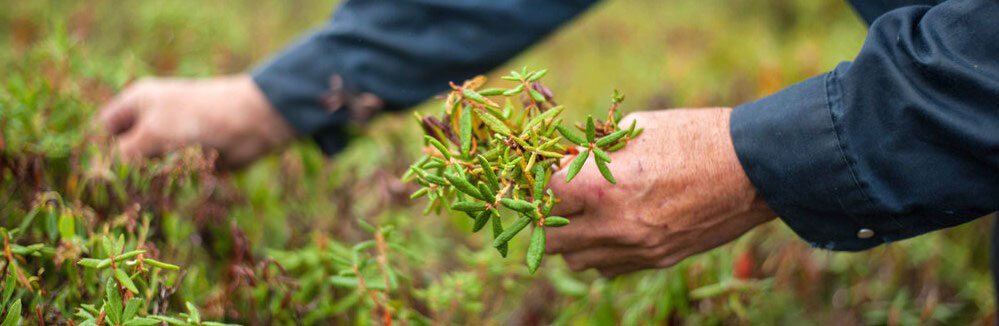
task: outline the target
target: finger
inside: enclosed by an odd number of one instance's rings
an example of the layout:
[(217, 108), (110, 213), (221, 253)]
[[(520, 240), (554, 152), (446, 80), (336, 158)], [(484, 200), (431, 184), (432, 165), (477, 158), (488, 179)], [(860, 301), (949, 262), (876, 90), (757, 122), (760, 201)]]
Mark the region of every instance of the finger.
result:
[(608, 221), (591, 216), (579, 216), (571, 219), (570, 224), (555, 228), (547, 228), (546, 235), (546, 253), (553, 254), (564, 254), (590, 248), (609, 246), (634, 245), (636, 237), (632, 234), (636, 234), (635, 225), (627, 221), (621, 220)]
[(622, 268), (626, 266), (638, 266), (635, 268), (640, 268), (651, 265), (649, 253), (649, 249), (637, 247), (619, 246), (604, 246), (581, 250), (569, 253), (563, 254), (563, 258), (571, 269), (578, 271), (590, 268), (606, 269), (607, 268)]
[(646, 269), (650, 269), (655, 268), (654, 266), (638, 265), (618, 265), (609, 267), (597, 268), (598, 272), (605, 278), (613, 278), (622, 275), (627, 274)]
[(164, 151), (163, 142), (159, 141), (145, 128), (141, 126), (137, 126), (120, 138), (118, 144), (120, 152), (123, 158), (130, 161), (138, 159), (142, 157), (153, 157), (161, 155)]
[(140, 106), (144, 104), (142, 98), (145, 97), (143, 89), (137, 86), (131, 86), (113, 99), (100, 110), (99, 119), (111, 134), (118, 135), (126, 132), (133, 127), (138, 118)]
[(554, 206), (550, 215), (561, 216), (579, 215), (585, 212), (590, 205), (591, 200), (602, 198), (607, 185), (600, 175), (593, 161), (592, 154), (590, 154), (587, 161), (579, 172), (570, 182), (566, 182), (568, 168), (564, 168), (553, 174), (549, 183), (549, 187), (559, 202)]
[(681, 262), (695, 253), (694, 251), (686, 250), (685, 251), (659, 258), (653, 258), (645, 260), (643, 263), (637, 264), (629, 264), (609, 265), (600, 267), (596, 267), (602, 276), (609, 278), (642, 270), (649, 269), (664, 269), (669, 268)]

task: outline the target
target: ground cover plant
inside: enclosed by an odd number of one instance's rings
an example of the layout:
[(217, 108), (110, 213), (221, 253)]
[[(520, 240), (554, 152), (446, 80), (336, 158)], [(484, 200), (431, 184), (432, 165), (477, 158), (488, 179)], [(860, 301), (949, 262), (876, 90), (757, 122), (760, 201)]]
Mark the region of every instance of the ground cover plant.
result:
[[(335, 4), (319, 0), (247, 2), (176, 0), (74, 2), (45, 0), (6, 2), (0, 10), (0, 225), (4, 242), (0, 266), (0, 324), (5, 325), (80, 325), (103, 318), (101, 325), (153, 323), (272, 325), (442, 325), (881, 324), (982, 324), (995, 317), (987, 268), (989, 219), (856, 254), (834, 253), (810, 248), (779, 222), (770, 223), (720, 249), (690, 258), (673, 268), (604, 279), (592, 272), (570, 272), (558, 257), (546, 257), (532, 276), (522, 262), (531, 237), (513, 237), (506, 260), (498, 256), (488, 232), (470, 233), (476, 222), (461, 211), (424, 216), (426, 199), (408, 199), (422, 187), (399, 179), (424, 154), (423, 129), (408, 115), (386, 116), (359, 130), (352, 145), (336, 158), (326, 159), (307, 141), (235, 174), (215, 172), (213, 157), (193, 148), (139, 164), (123, 164), (110, 153), (110, 141), (90, 122), (100, 104), (130, 81), (152, 75), (198, 77), (243, 71), (315, 24), (321, 24)], [(549, 68), (544, 84), (557, 92), (565, 121), (585, 121), (588, 115), (603, 119), (614, 87), (628, 92), (626, 110), (692, 106), (736, 105), (831, 68), (855, 54), (864, 39), (864, 24), (840, 1), (703, 1), (607, 1), (561, 32), (488, 76), (493, 80), (524, 66)], [(416, 109), (423, 118), (440, 113), (439, 100)], [(460, 155), (458, 144), (447, 146)]]

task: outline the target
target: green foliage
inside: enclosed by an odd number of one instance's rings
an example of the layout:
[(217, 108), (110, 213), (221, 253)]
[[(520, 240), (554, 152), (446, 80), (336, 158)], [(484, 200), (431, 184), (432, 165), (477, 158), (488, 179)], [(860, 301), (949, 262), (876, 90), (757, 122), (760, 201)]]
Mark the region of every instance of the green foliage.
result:
[[(611, 161), (605, 150), (622, 147), (639, 133), (634, 124), (628, 129), (618, 129), (618, 123), (622, 117), (618, 107), (624, 98), (615, 91), (606, 121), (596, 121), (590, 116), (582, 129), (585, 133), (585, 138), (561, 124), (564, 107), (555, 104), (552, 91), (539, 80), (549, 70), (529, 71), (525, 67), (500, 78), (516, 82), (512, 89), (494, 88), (480, 90), (487, 80), (483, 75), (459, 85), (451, 84), (453, 90), (446, 96), (440, 118), (415, 115), (425, 133), (424, 140), (436, 151), (417, 160), (403, 177), (404, 181), (414, 182), (424, 186), (411, 195), (411, 199), (427, 196), (429, 200), (425, 212), (440, 211), (442, 207), (465, 213), (474, 220), (473, 232), (479, 231), (490, 218), (494, 220), (494, 230), (499, 232), (492, 244), (505, 257), (509, 241), (530, 223), (536, 228), (529, 246), (527, 264), (532, 274), (538, 269), (544, 250), (544, 228), (568, 225), (568, 218), (547, 215), (558, 198), (544, 191), (553, 173), (559, 168), (559, 159), (579, 151), (560, 143), (564, 136), (571, 143), (585, 148), (569, 165), (566, 183), (579, 173), (591, 150), (601, 155), (594, 155), (596, 163), (605, 179), (612, 184), (617, 183), (606, 164)], [(500, 207), (506, 207), (519, 216), (510, 228), (503, 230)], [(503, 96), (506, 104), (502, 108), (491, 96)], [(458, 150), (453, 152), (447, 144), (453, 144)], [(556, 223), (546, 223), (549, 218), (557, 219)]]
[[(122, 164), (110, 154), (111, 145), (90, 122), (98, 107), (131, 79), (153, 75), (196, 77), (243, 71), (314, 25), (324, 22), (334, 2), (269, 0), (240, 2), (210, 0), (80, 1), (7, 1), (0, 10), (0, 227), (6, 228), (11, 258), (0, 254), (0, 320), (22, 325), (65, 325), (101, 315), (110, 279), (122, 298), (121, 318), (131, 325), (228, 322), (246, 325), (383, 325), (387, 315), (394, 325), (665, 325), (983, 324), (994, 310), (986, 242), (991, 221), (982, 221), (859, 253), (834, 253), (812, 249), (777, 221), (717, 250), (692, 257), (671, 268), (606, 279), (593, 272), (571, 272), (558, 257), (547, 257), (535, 277), (524, 267), (496, 257), (491, 242), (516, 220), (480, 219), (479, 234), (467, 234), (477, 222), (459, 211), (428, 219), (406, 196), (418, 190), (395, 180), (417, 157), (421, 133), (408, 116), (387, 115), (360, 132), (348, 150), (328, 161), (308, 142), (238, 173), (220, 174), (211, 169), (211, 157), (193, 149), (136, 165)], [(611, 85), (629, 91), (629, 109), (739, 104), (834, 67), (839, 61), (852, 59), (864, 40), (864, 26), (842, 1), (748, 1), (707, 0), (674, 2), (608, 1), (499, 71), (526, 65), (552, 68), (543, 81), (559, 92), (563, 121), (585, 121), (587, 115), (603, 117)], [(123, 235), (122, 255), (141, 249), (143, 271), (137, 274), (139, 255), (125, 259), (124, 269), (140, 294), (134, 294), (117, 282), (108, 256)], [(521, 236), (501, 246), (503, 254), (525, 258), (531, 236)], [(419, 108), (419, 112), (439, 112), (437, 102)], [(566, 127), (586, 142), (583, 130), (564, 123)], [(482, 89), (484, 98), (504, 95)], [(466, 154), (450, 143), (453, 153)]]

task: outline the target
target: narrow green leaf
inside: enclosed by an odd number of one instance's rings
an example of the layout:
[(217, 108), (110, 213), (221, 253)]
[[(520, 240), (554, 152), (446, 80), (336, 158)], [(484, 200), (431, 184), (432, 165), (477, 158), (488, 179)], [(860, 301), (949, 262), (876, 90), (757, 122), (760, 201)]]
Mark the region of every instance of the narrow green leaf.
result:
[(119, 288), (113, 278), (108, 278), (105, 289), (105, 313), (116, 323), (120, 323), (120, 319), (123, 307), (121, 295)]
[(166, 316), (156, 315), (151, 315), (148, 317), (155, 319), (165, 322), (171, 325), (188, 325), (185, 322), (176, 318)]
[(70, 239), (76, 236), (75, 221), (74, 217), (71, 215), (65, 213), (60, 215), (58, 223), (59, 232), (62, 239)]
[[(496, 214), (496, 218), (492, 218), (492, 233), (494, 240), (498, 238), (502, 234), (504, 230), (500, 216), (500, 215)], [(508, 252), (508, 244), (504, 243), (501, 246), (495, 247), (502, 257), (506, 257)]]
[(91, 268), (97, 268), (105, 263), (105, 261), (108, 266), (110, 263), (110, 259), (100, 259), (88, 258), (84, 258), (79, 261), (78, 262), (79, 265)]
[(489, 220), (492, 214), (491, 210), (485, 210), (477, 214), (475, 219), (472, 231), (477, 232), (483, 228)]
[(601, 149), (595, 146), (592, 150), (595, 157), (595, 159), (604, 161), (605, 162), (610, 163), (611, 161), (610, 157), (609, 156), (606, 152)]
[(142, 304), (143, 300), (138, 298), (133, 298), (129, 300), (124, 309), (122, 317), (122, 320), (127, 322), (133, 319), (136, 315), (138, 311)]
[(416, 199), (426, 195), (429, 191), (429, 189), (428, 187), (424, 187), (422, 188), (410, 195), (409, 199)]
[(478, 92), (480, 95), (485, 96), (494, 96), (503, 94), (505, 90), (501, 88), (488, 88), (490, 89), (485, 89)]
[(487, 202), (495, 202), (495, 198), (497, 194), (487, 185), (484, 183), (480, 182), (477, 186), (479, 191), (486, 197), (484, 198), (489, 198), (489, 200), (484, 200)]
[(547, 227), (559, 227), (570, 224), (570, 220), (566, 218), (558, 216), (550, 216), (545, 218), (545, 223), (543, 224)]
[(149, 259), (147, 258), (143, 260), (143, 263), (146, 264), (164, 269), (173, 270), (180, 270), (179, 266), (162, 262), (153, 259)]
[(546, 237), (545, 235), (545, 227), (535, 227), (529, 245), (526, 256), (527, 264), (531, 274), (535, 273), (539, 266), (544, 255)]
[(200, 323), (201, 319), (199, 311), (196, 306), (192, 303), (188, 301), (189, 302), (185, 302), (186, 306), (188, 310), (189, 320), (190, 321), (196, 324)]
[[(126, 321), (122, 326), (148, 326), (157, 325), (164, 321), (147, 317), (139, 317)], [(177, 320), (178, 323), (183, 323), (181, 320)]]
[(630, 132), (627, 130), (619, 130), (600, 138), (595, 144), (600, 147), (604, 147), (609, 145), (620, 139), (624, 136)]
[(103, 236), (101, 242), (102, 248), (105, 252), (105, 254), (109, 257), (114, 255), (118, 253), (114, 251), (114, 246), (113, 241), (107, 236)]
[(513, 210), (520, 212), (528, 212), (533, 211), (537, 208), (531, 203), (523, 200), (507, 198), (501, 199), (501, 204)]
[(524, 86), (524, 83), (520, 83), (514, 88), (506, 91), (501, 94), (505, 96), (510, 96), (515, 95), (519, 93), (523, 90)]
[(619, 143), (618, 143), (606, 149), (608, 150), (605, 151), (609, 152), (613, 152), (617, 151), (621, 149), (625, 146), (625, 143), (623, 142)]
[(606, 180), (612, 184), (616, 184), (616, 181), (609, 169), (604, 161), (597, 159), (599, 160), (595, 160), (595, 162), (600, 172)]
[(121, 285), (134, 294), (139, 294), (138, 290), (132, 281), (127, 273), (123, 269), (117, 268), (119, 269), (115, 269), (114, 274), (115, 278), (119, 281)]
[(475, 212), (482, 211), (487, 209), (487, 205), (483, 203), (470, 201), (464, 201), (460, 202), (457, 202), (449, 207), (453, 210), (467, 212)]
[(478, 155), (477, 159), (479, 163), (483, 170), (483, 174), (488, 184), (493, 190), (494, 192), (499, 190), (499, 183), (493, 170), (491, 165), (484, 155)]
[(528, 81), (536, 81), (546, 75), (548, 71), (548, 69), (541, 69), (541, 70), (534, 72), (528, 79)]
[(567, 183), (571, 181), (580, 171), (584, 165), (586, 160), (588, 157), (590, 151), (587, 149), (582, 152), (571, 162), (567, 172), (567, 176), (566, 181)]
[(526, 216), (522, 216), (512, 225), (495, 238), (492, 245), (497, 248), (505, 244), (530, 223), (532, 219)]
[(484, 123), (491, 129), (496, 132), (509, 137), (512, 133), (512, 131), (506, 124), (490, 114), (489, 113), (479, 109), (473, 109), (480, 119)]
[(491, 201), (491, 199), (487, 197), (480, 193), (476, 187), (471, 184), (468, 180), (463, 177), (453, 174), (449, 173), (445, 173), (444, 176), (455, 188), (464, 193), (475, 198), (480, 199), (487, 201)]
[(563, 158), (564, 156), (565, 155), (559, 153), (548, 151), (540, 150), (538, 150), (533, 152), (543, 156), (553, 158)]
[(545, 180), (545, 175), (548, 168), (540, 165), (535, 166), (535, 180), (533, 192), (535, 199), (540, 199), (544, 193), (544, 189), (546, 185)]
[(435, 138), (427, 135), (423, 136), (427, 142), (428, 142), (433, 146), (438, 149), (438, 151), (446, 158), (444, 159), (450, 160), (451, 156), (450, 152), (444, 144), (443, 144)]
[(4, 284), (2, 301), (0, 309), (3, 307), (7, 307), (7, 304), (12, 296), (15, 288), (16, 284), (15, 276), (13, 271), (9, 271), (7, 275), (6, 274), (6, 279)]
[(537, 102), (545, 102), (545, 98), (541, 93), (537, 91), (532, 89), (533, 90), (529, 90), (529, 93), (532, 99)]
[(355, 277), (341, 276), (332, 276), (327, 279), (332, 285), (338, 287), (351, 288), (355, 288), (359, 285), (358, 281)]
[(472, 90), (468, 89), (463, 89), (462, 91), (462, 95), (466, 98), (474, 101), (480, 103), (485, 104), (486, 102), (482, 95)]
[(588, 116), (586, 124), (585, 134), (588, 143), (593, 143), (595, 140), (595, 125), (594, 120), (592, 116)]
[(464, 110), (461, 113), (459, 125), (460, 132), (459, 133), (461, 145), (461, 152), (464, 156), (468, 156), (472, 146), (472, 113), (468, 110)]
[(584, 137), (580, 136), (568, 128), (559, 124), (556, 128), (563, 137), (573, 143), (579, 146), (587, 146), (588, 144)]
[(118, 255), (116, 255), (115, 258), (116, 261), (122, 261), (133, 258), (139, 255), (140, 254), (145, 253), (145, 250), (134, 250)]
[(641, 134), (644, 130), (644, 128), (637, 128), (639, 129), (635, 129), (629, 136), (630, 138), (634, 138)]
[(527, 122), (523, 129), (525, 132), (540, 124), (546, 120), (554, 117), (558, 115), (564, 111), (564, 107), (560, 105), (550, 109), (536, 116)]
[(24, 256), (27, 255), (31, 255), (45, 248), (45, 244), (39, 243), (31, 245), (23, 246), (14, 244), (10, 244), (11, 253)]
[(3, 322), (0, 326), (17, 326), (21, 319), (21, 299), (17, 299), (7, 310), (7, 314)]
[(424, 175), (424, 179), (429, 182), (439, 185), (445, 186), (449, 184), (446, 179), (436, 175), (428, 173)]

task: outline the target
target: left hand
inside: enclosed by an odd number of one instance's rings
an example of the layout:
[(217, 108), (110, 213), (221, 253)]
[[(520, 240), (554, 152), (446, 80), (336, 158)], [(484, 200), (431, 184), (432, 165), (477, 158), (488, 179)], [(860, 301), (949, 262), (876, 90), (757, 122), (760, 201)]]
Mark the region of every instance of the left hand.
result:
[(570, 184), (565, 183), (566, 168), (553, 175), (550, 187), (561, 201), (551, 214), (569, 218), (572, 222), (564, 227), (548, 229), (546, 252), (561, 254), (572, 270), (595, 268), (607, 277), (643, 269), (669, 267), (689, 256), (717, 247), (734, 239), (756, 226), (773, 219), (775, 215), (757, 193), (745, 174), (737, 158), (729, 133), (730, 108), (710, 109), (682, 109), (635, 113), (625, 118), (620, 124), (628, 127), (633, 119), (646, 131), (619, 151), (610, 154), (612, 162), (608, 165), (619, 184), (613, 185), (602, 178), (591, 157)]

